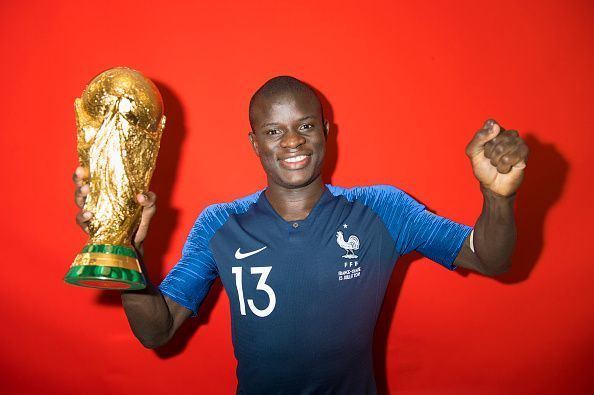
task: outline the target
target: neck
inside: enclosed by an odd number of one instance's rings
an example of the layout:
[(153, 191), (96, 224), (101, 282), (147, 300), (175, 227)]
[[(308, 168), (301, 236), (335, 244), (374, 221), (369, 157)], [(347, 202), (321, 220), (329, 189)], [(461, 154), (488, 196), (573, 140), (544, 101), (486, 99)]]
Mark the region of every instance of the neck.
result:
[(320, 176), (311, 183), (305, 186), (297, 188), (288, 188), (280, 186), (271, 182), (265, 192), (266, 197), (273, 208), (284, 220), (289, 221), (303, 220), (307, 217), (324, 192), (325, 188)]

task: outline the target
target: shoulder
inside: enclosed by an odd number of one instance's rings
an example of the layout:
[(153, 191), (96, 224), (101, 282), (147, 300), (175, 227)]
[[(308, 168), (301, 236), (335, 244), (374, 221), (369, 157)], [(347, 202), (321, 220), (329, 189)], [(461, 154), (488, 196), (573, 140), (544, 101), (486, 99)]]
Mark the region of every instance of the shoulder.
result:
[(241, 198), (239, 198), (230, 202), (212, 204), (206, 207), (199, 216), (199, 220), (202, 217), (215, 217), (228, 216), (232, 214), (241, 214), (249, 210), (250, 207), (257, 202), (263, 190), (259, 191)]
[(392, 227), (405, 221), (408, 218), (420, 212), (424, 211), (425, 207), (399, 188), (389, 185), (374, 185), (372, 186), (362, 186), (350, 188), (345, 188), (333, 186), (328, 186), (330, 192), (336, 196), (342, 196), (350, 202), (358, 203), (373, 211), (388, 227)]
[(339, 186), (327, 185), (328, 188), (334, 196), (342, 196), (350, 202), (358, 201), (363, 204), (369, 206), (375, 206), (393, 203), (391, 204), (407, 203), (411, 200), (413, 200), (409, 195), (395, 186), (379, 184), (381, 185), (362, 186), (358, 186), (350, 188), (344, 188)]
[(248, 211), (251, 206), (255, 204), (263, 191), (264, 190), (259, 191), (244, 197), (229, 202), (213, 204), (206, 207), (200, 214), (196, 220), (192, 229), (190, 236), (194, 233), (207, 234), (211, 236), (228, 220), (231, 215), (235, 215), (242, 214)]

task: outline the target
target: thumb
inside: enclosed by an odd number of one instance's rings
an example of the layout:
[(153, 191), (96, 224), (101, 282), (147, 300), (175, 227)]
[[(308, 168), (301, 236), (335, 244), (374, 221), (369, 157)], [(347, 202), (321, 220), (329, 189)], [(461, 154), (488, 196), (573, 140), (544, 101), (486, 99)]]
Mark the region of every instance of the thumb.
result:
[(155, 193), (151, 192), (148, 192), (137, 195), (137, 199), (141, 206), (143, 206), (140, 223), (135, 235), (134, 239), (134, 243), (138, 245), (142, 244), (147, 235), (150, 222), (152, 218), (156, 212), (156, 202), (157, 198)]
[(469, 158), (472, 158), (484, 151), (485, 144), (497, 137), (502, 130), (499, 124), (494, 120), (490, 119), (485, 122), (484, 127), (477, 131), (477, 132), (466, 148), (466, 153)]

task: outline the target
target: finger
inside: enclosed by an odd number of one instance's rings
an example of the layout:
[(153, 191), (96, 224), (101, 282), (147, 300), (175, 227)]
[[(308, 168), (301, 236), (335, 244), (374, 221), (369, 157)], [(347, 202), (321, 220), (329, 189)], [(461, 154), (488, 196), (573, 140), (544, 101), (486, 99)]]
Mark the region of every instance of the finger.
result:
[(519, 149), (515, 147), (515, 149), (502, 155), (497, 161), (495, 165), (499, 173), (506, 174), (510, 172), (514, 165), (518, 164), (519, 158)]
[(146, 208), (150, 208), (156, 205), (156, 201), (157, 197), (155, 193), (148, 191), (150, 192), (141, 193), (137, 195), (137, 199), (141, 206), (143, 206), (146, 210)]
[(76, 221), (79, 225), (87, 222), (93, 217), (92, 213), (88, 211), (81, 211), (77, 213), (76, 217)]
[(519, 156), (519, 161), (515, 164), (513, 166), (512, 170), (517, 169), (523, 169), (527, 166), (527, 162), (529, 153), (529, 149), (527, 145), (523, 143), (519, 150), (520, 151)]
[(497, 144), (492, 140), (490, 141), (488, 141), (484, 146), (484, 156), (488, 158), (491, 158), (493, 155), (493, 151)]
[(147, 235), (150, 222), (152, 218), (156, 212), (156, 203), (157, 197), (155, 193), (151, 192), (146, 192), (136, 196), (139, 202), (143, 207), (140, 224), (136, 232), (135, 239), (135, 244), (137, 245), (142, 244)]
[(491, 146), (490, 152), (486, 152), (489, 150), (485, 150), (485, 156), (491, 160), (492, 165), (496, 166), (501, 157), (519, 148), (519, 141), (515, 140), (505, 140), (495, 144)]
[(525, 142), (522, 141), (522, 143), (520, 146), (520, 153), (521, 161), (524, 161), (522, 162), (527, 163), (529, 155), (529, 149)]
[(500, 133), (495, 137), (488, 142), (487, 144), (491, 143), (496, 144), (500, 143), (501, 142), (510, 141), (521, 140), (517, 131), (515, 130), (506, 130), (501, 127), (500, 126), (501, 130)]
[(90, 189), (89, 185), (85, 184), (75, 189), (75, 201), (76, 205), (80, 208), (83, 208), (86, 200), (86, 197), (89, 193)]
[(485, 144), (484, 155), (488, 158), (493, 158), (494, 155), (501, 154), (501, 148), (497, 148), (502, 145), (505, 147), (509, 146), (522, 144), (523, 142), (518, 136), (518, 132), (514, 130), (509, 130), (507, 131), (503, 131), (497, 136)]
[(86, 183), (86, 181), (88, 178), (89, 174), (88, 169), (85, 168), (81, 166), (80, 166), (75, 169), (75, 171), (72, 177), (73, 181), (77, 186), (81, 186)]
[(87, 234), (88, 232), (88, 223), (92, 217), (92, 213), (91, 213), (87, 211), (81, 211), (77, 214), (76, 218), (76, 222)]
[(489, 119), (485, 123), (482, 129), (478, 130), (466, 148), (466, 153), (471, 159), (475, 156), (484, 151), (486, 144), (497, 136), (500, 132), (501, 128), (495, 120)]
[(524, 142), (520, 138), (516, 137), (512, 137), (512, 138), (495, 145), (491, 150), (490, 154), (485, 153), (485, 156), (490, 159), (492, 165), (496, 166), (504, 155), (507, 156), (511, 153), (515, 153), (510, 158), (512, 162), (512, 166), (518, 162), (522, 160), (526, 161), (528, 154), (528, 148)]
[(505, 174), (510, 172), (513, 169), (522, 169), (526, 167), (526, 150), (528, 148), (524, 145), (518, 145), (511, 151), (502, 156), (499, 159), (496, 166), (498, 171)]

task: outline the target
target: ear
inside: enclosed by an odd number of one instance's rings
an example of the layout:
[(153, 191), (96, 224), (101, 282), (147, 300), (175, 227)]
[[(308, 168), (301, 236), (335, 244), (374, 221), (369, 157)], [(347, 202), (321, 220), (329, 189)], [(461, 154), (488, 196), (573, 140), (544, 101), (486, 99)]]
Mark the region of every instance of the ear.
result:
[(252, 131), (248, 133), (248, 137), (251, 145), (256, 155), (259, 157), (258, 143), (256, 139), (255, 133)]
[(323, 123), (323, 125), (324, 135), (326, 139), (328, 138), (329, 130), (329, 121), (325, 119)]

